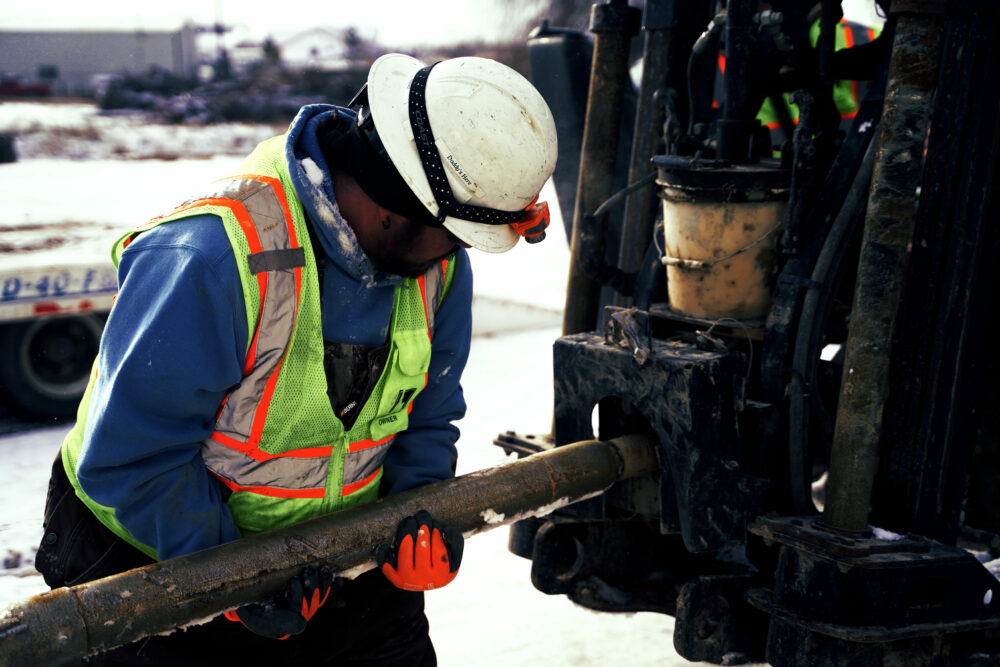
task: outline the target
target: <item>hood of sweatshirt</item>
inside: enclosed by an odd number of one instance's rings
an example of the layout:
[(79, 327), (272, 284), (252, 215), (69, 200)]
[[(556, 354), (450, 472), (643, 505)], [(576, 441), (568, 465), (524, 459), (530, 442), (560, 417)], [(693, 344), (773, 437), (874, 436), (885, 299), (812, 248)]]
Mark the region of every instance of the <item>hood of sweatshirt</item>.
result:
[(328, 260), (327, 267), (333, 267), (368, 287), (396, 286), (402, 282), (403, 278), (377, 269), (361, 248), (353, 231), (342, 215), (337, 204), (331, 174), (332, 165), (328, 164), (317, 138), (317, 130), (322, 121), (331, 114), (338, 114), (354, 119), (354, 111), (326, 104), (314, 104), (303, 107), (292, 122), (285, 148), (285, 155), (291, 177), (307, 216)]

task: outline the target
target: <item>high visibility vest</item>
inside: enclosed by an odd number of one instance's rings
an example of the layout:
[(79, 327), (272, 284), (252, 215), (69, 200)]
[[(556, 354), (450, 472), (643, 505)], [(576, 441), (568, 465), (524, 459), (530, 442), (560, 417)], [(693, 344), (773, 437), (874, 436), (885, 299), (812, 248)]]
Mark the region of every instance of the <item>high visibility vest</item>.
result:
[[(862, 83), (857, 81), (840, 80), (834, 82), (832, 91), (834, 103), (844, 122), (848, 122), (856, 116), (859, 108), (859, 101), (863, 96)], [(870, 42), (876, 38), (880, 31), (841, 18), (835, 31), (835, 51)], [(778, 113), (771, 98), (765, 98), (756, 117), (764, 125), (772, 131), (772, 144), (780, 144), (784, 139)], [(724, 78), (726, 67), (726, 59), (724, 53), (717, 55), (717, 69), (714, 86), (713, 108), (719, 109), (724, 102)], [(799, 112), (797, 105), (791, 103), (789, 93), (783, 93), (782, 98), (793, 123), (798, 124)], [(821, 25), (818, 20), (811, 25), (809, 36), (811, 45), (815, 48), (820, 35)]]
[[(839, 80), (833, 83), (833, 101), (841, 116), (842, 121), (848, 121), (854, 118), (858, 112), (860, 99), (864, 95), (859, 81)], [(880, 31), (841, 18), (834, 33), (836, 51), (873, 41), (878, 35)], [(771, 130), (780, 130), (780, 123), (771, 98), (766, 98), (763, 103), (757, 118)], [(783, 93), (785, 104), (794, 123), (798, 124), (799, 114), (798, 107), (790, 102), (788, 93)], [(816, 20), (810, 28), (810, 43), (815, 47), (818, 42), (821, 28), (820, 22)]]
[[(454, 259), (443, 260), (417, 279), (408, 278), (396, 288), (389, 330), (389, 354), (383, 371), (350, 430), (336, 416), (327, 393), (318, 274), (308, 229), (284, 159), (284, 136), (261, 143), (236, 174), (217, 181), (210, 192), (118, 239), (111, 252), (116, 266), (124, 249), (138, 233), (175, 220), (208, 213), (221, 217), (236, 258), (247, 312), (248, 341), (242, 381), (228, 393), (219, 407), (213, 434), (202, 443), (202, 455), (209, 471), (231, 493), (226, 502), (243, 535), (270, 530), (377, 498), (383, 459), (396, 434), (406, 429), (413, 400), (426, 385), (434, 314), (454, 274)], [(79, 485), (75, 471), (83, 440), (86, 417), (96, 374), (96, 366), (78, 412), (78, 421), (62, 445), (64, 467), (79, 496), (108, 528), (154, 558), (155, 550), (134, 538), (116, 519), (113, 510), (89, 498)]]

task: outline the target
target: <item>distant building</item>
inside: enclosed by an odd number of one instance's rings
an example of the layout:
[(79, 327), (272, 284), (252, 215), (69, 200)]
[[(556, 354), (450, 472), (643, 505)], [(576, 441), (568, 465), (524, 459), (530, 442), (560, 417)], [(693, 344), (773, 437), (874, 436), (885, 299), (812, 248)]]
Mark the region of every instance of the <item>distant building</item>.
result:
[(198, 57), (196, 50), (196, 28), (189, 23), (177, 31), (92, 32), (88, 31), (0, 31), (0, 71), (13, 75), (22, 81), (30, 81), (54, 74), (53, 88), (56, 94), (87, 94), (93, 92), (98, 81), (104, 76), (123, 72), (142, 73), (155, 64), (181, 76), (196, 76)]
[(248, 69), (264, 61), (265, 57), (263, 45), (260, 43), (248, 40), (243, 40), (228, 49), (228, 55), (234, 69), (238, 72), (244, 72)]
[(386, 51), (373, 40), (363, 36), (354, 28), (332, 29), (317, 27), (279, 40), (282, 61), (288, 66), (294, 69), (308, 68), (332, 71), (348, 69), (362, 65), (368, 65)]
[(348, 65), (347, 54), (343, 31), (335, 31), (324, 28), (313, 28), (285, 39), (280, 43), (282, 60), (289, 66), (295, 68), (307, 67), (321, 69), (340, 69)]

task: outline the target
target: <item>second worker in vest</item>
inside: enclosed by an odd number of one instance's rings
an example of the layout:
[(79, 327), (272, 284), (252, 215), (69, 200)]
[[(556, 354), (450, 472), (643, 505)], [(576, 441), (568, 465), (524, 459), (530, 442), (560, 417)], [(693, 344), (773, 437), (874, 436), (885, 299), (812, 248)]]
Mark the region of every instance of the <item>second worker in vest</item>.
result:
[[(458, 420), (466, 409), (459, 382), (470, 346), (472, 279), (466, 248), (504, 252), (520, 240), (539, 241), (548, 222), (547, 207), (535, 201), (557, 158), (555, 126), (545, 102), (525, 79), (504, 65), (482, 58), (459, 58), (428, 66), (407, 56), (392, 54), (378, 58), (350, 109), (315, 104), (301, 109), (286, 135), (261, 143), (236, 173), (224, 177), (171, 212), (120, 238), (111, 252), (118, 267), (119, 291), (77, 420), (54, 465), (37, 565), (50, 586), (73, 585), (247, 536), (454, 476)], [(421, 592), (445, 585), (456, 576), (462, 553), (462, 535), (423, 512), (402, 523), (394, 540), (378, 553), (382, 568), (335, 586), (330, 573), (309, 568), (292, 579), (284, 596), (231, 611), (202, 626), (147, 639), (89, 659), (88, 664), (217, 665), (220, 654), (233, 664), (431, 665), (435, 663)]]

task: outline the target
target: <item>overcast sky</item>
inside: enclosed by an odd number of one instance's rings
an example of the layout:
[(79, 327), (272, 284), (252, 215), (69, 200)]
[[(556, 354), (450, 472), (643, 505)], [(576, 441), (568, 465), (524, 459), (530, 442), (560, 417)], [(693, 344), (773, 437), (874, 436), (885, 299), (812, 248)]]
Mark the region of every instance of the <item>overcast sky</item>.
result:
[[(72, 29), (175, 30), (187, 20), (208, 26), (220, 19), (224, 24), (237, 26), (241, 35), (258, 38), (270, 35), (282, 38), (313, 27), (355, 27), (362, 36), (376, 39), (385, 46), (454, 43), (482, 38), (492, 40), (510, 30), (511, 23), (519, 23), (512, 6), (539, 6), (543, 0), (478, 0), (461, 3), (450, 0), (334, 0), (286, 0), (276, 3), (270, 0), (170, 0), (166, 2), (136, 2), (132, 0), (99, 0), (95, 2), (52, 0), (45, 2), (27, 2), (23, 0), (0, 0), (0, 30), (23, 29)], [(867, 23), (874, 17), (873, 0), (844, 0), (847, 17)]]
[(460, 3), (449, 0), (391, 0), (345, 1), (283, 0), (277, 3), (270, 0), (170, 0), (166, 2), (136, 2), (132, 0), (99, 0), (95, 2), (52, 0), (45, 2), (26, 2), (22, 0), (0, 0), (0, 30), (25, 29), (74, 29), (175, 30), (188, 20), (209, 26), (218, 20), (241, 29), (251, 36), (261, 38), (268, 35), (286, 36), (315, 27), (355, 27), (360, 34), (388, 45), (408, 45), (465, 41), (480, 38), (496, 38), (507, 21), (501, 0), (482, 0)]

